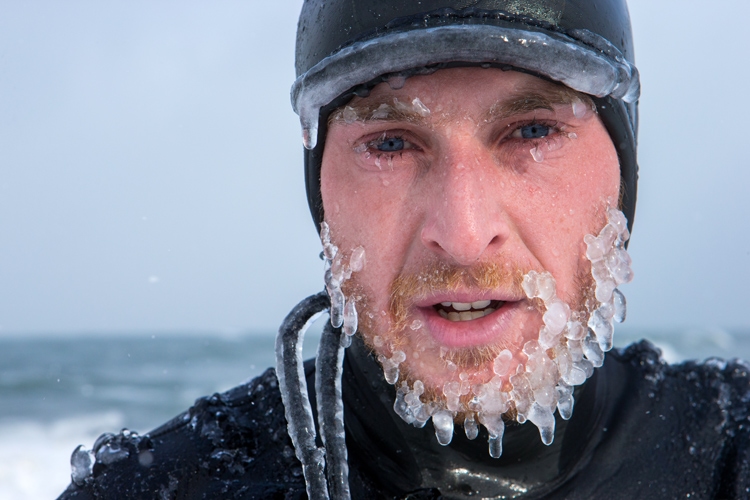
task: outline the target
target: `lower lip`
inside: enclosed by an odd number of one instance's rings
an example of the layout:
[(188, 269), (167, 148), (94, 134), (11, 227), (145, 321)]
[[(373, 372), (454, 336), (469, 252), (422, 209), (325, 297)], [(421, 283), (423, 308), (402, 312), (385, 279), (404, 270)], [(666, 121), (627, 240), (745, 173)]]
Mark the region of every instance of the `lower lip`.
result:
[(418, 308), (424, 319), (426, 329), (431, 337), (442, 346), (449, 348), (467, 348), (483, 346), (505, 340), (510, 340), (512, 332), (510, 330), (512, 318), (518, 309), (520, 302), (506, 302), (501, 308), (481, 318), (467, 321), (452, 321), (441, 317), (433, 307), (422, 307)]

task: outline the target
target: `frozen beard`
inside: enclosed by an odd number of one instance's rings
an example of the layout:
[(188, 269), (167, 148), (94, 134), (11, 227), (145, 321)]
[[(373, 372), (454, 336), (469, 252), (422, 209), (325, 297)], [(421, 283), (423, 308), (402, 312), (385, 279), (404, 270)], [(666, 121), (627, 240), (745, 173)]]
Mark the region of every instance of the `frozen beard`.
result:
[[(527, 271), (486, 264), (468, 271), (439, 266), (413, 276), (398, 277), (392, 286), (390, 309), (391, 330), (382, 336), (372, 334), (368, 324), (375, 313), (362, 308), (365, 315), (359, 325), (366, 343), (377, 353), (387, 382), (398, 386), (393, 410), (406, 422), (422, 428), (431, 418), (439, 444), (446, 445), (452, 441), (454, 422), (462, 423), (467, 438), (475, 439), (482, 424), (489, 433), (489, 454), (496, 458), (502, 455), (502, 441), (506, 420), (530, 421), (538, 427), (542, 442), (548, 445), (554, 440), (555, 409), (563, 419), (571, 418), (574, 404), (573, 387), (584, 383), (603, 362), (605, 353), (612, 348), (613, 324), (625, 319), (625, 298), (616, 287), (631, 280), (630, 258), (623, 247), (629, 236), (626, 219), (620, 211), (610, 208), (607, 212), (607, 223), (597, 236), (585, 235), (586, 255), (591, 264), (591, 274), (580, 277), (580, 295), (569, 304), (557, 297), (555, 279), (547, 272)], [(482, 290), (491, 290), (501, 285), (506, 289), (523, 290), (530, 307), (540, 312), (542, 327), (495, 344), (455, 349), (440, 348), (441, 372), (449, 378), (441, 387), (413, 375), (408, 366), (417, 366), (433, 346), (417, 348), (423, 325), (419, 319), (410, 319), (406, 305), (411, 297), (431, 288), (447, 290), (459, 284)], [(351, 264), (346, 266), (339, 254), (333, 254), (328, 232), (325, 225), (322, 234), (326, 251), (326, 282), (332, 301), (331, 319), (335, 326), (344, 325), (347, 334), (353, 333), (351, 323), (357, 324), (354, 300), (345, 301), (341, 286), (358, 264), (361, 247), (352, 251)], [(453, 311), (440, 314), (469, 314), (478, 317), (491, 313), (498, 304), (473, 303), (468, 311)], [(400, 341), (408, 335), (417, 342), (410, 342), (411, 349), (404, 349)]]

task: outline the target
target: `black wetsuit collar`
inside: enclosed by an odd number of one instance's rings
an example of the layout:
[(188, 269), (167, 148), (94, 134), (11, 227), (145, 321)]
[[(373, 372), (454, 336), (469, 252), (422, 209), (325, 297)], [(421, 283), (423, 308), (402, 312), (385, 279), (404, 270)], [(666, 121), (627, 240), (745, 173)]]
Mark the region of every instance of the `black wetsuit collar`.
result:
[(471, 496), (498, 498), (536, 497), (545, 495), (564, 483), (586, 464), (586, 459), (601, 440), (610, 416), (605, 413), (608, 397), (615, 397), (621, 390), (612, 386), (612, 379), (599, 371), (575, 392), (575, 408), (573, 418), (565, 422), (556, 414), (555, 440), (551, 446), (542, 445), (536, 426), (530, 423), (507, 425), (503, 443), (503, 455), (498, 460), (489, 457), (486, 431), (481, 427), (479, 438), (469, 441), (461, 428), (457, 426), (451, 445), (444, 447), (437, 443), (431, 421), (422, 430), (405, 423), (392, 410), (396, 390), (385, 382), (380, 366), (360, 340), (356, 338), (347, 352), (344, 364), (343, 392), (349, 459), (355, 470), (361, 471), (363, 481), (391, 487), (389, 494), (397, 497), (418, 489), (437, 488), (445, 498), (467, 498)]

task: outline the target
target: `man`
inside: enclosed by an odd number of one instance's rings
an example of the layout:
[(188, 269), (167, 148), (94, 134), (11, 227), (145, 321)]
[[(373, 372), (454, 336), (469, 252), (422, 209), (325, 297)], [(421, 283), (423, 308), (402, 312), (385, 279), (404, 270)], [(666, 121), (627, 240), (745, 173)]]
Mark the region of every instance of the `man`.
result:
[[(91, 452), (80, 447), (72, 454), (73, 482), (62, 498), (302, 498), (601, 498), (743, 498), (748, 496), (748, 367), (742, 363), (666, 366), (647, 342), (604, 356), (612, 347), (613, 323), (625, 319), (625, 299), (617, 287), (633, 277), (625, 247), (633, 221), (637, 173), (635, 157), (638, 85), (624, 1), (499, 0), (478, 2), (425, 0), (421, 1), (306, 1), (298, 29), (297, 74), (291, 97), (303, 125), (308, 200), (323, 243), (326, 291), (303, 301), (288, 315), (277, 339), (278, 369), (227, 393), (199, 400), (192, 409), (144, 437), (128, 433), (101, 436)], [(331, 313), (315, 364), (298, 359), (305, 325), (324, 309)]]

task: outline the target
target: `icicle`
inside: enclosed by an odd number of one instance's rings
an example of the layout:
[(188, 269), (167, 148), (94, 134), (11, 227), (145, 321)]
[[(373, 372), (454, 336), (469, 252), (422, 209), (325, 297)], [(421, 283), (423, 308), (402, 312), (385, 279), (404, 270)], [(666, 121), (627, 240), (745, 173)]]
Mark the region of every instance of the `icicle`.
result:
[(336, 329), (342, 326), (344, 319), (345, 296), (339, 287), (330, 290), (331, 299), (330, 322)]
[(447, 446), (452, 440), (454, 428), (453, 415), (452, 413), (446, 410), (441, 410), (432, 415), (432, 420), (438, 442), (440, 445)]
[(303, 126), (302, 134), (303, 136), (303, 145), (306, 149), (310, 150), (314, 149), (317, 143), (318, 125), (317, 126), (317, 119), (315, 123), (310, 123), (309, 126)]
[(538, 427), (543, 444), (550, 446), (553, 441), (554, 440), (555, 420), (551, 409), (542, 406), (538, 403), (535, 402), (532, 406), (527, 416), (530, 421)]
[(614, 320), (619, 323), (624, 322), (626, 317), (626, 300), (623, 294), (616, 288), (613, 293), (614, 299), (614, 307), (615, 311), (614, 316)]
[(351, 336), (355, 334), (357, 330), (358, 324), (358, 319), (355, 302), (351, 296), (346, 302), (344, 307), (343, 314), (343, 330), (346, 335)]
[(342, 398), (342, 383), (343, 363), (345, 347), (342, 342), (342, 330), (333, 328), (327, 321), (321, 336), (316, 361), (316, 373), (315, 384), (317, 400), (318, 420), (322, 438), (326, 452), (328, 485), (332, 499), (350, 499), (348, 478), (347, 450), (345, 441), (344, 410)]
[(277, 367), (276, 371), (288, 426), (288, 432), (294, 446), (296, 456), (301, 462), (306, 483), (308, 497), (312, 500), (329, 499), (324, 471), (325, 465), (325, 451), (317, 447), (315, 442), (316, 432), (308, 394), (302, 359), (302, 346), (305, 332), (309, 326), (330, 304), (327, 294), (322, 292), (302, 300), (287, 316), (280, 327), (276, 342)]
[(492, 458), (499, 458), (502, 454), (502, 443), (505, 427), (505, 425), (501, 414), (491, 414), (479, 413), (479, 421), (484, 425), (488, 432), (489, 436), (488, 443), (489, 453)]
[(558, 392), (558, 398), (557, 409), (562, 419), (569, 420), (572, 415), (574, 403), (574, 399), (572, 393), (573, 392), (572, 387), (560, 383), (556, 388)]
[(479, 430), (473, 413), (469, 412), (465, 417), (464, 424), (464, 429), (466, 436), (469, 440), (475, 439), (478, 435)]

